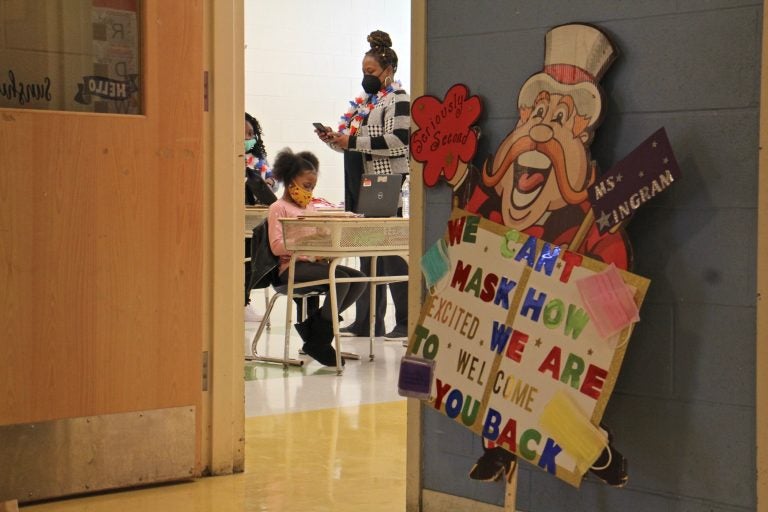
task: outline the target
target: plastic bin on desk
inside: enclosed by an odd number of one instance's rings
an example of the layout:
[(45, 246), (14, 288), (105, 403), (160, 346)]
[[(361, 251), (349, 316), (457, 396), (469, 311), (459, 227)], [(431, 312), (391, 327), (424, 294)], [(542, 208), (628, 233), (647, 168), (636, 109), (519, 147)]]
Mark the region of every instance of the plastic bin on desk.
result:
[(375, 218), (326, 218), (314, 217), (281, 219), (286, 249), (293, 251), (352, 252), (358, 251), (399, 250), (408, 251), (408, 219), (398, 218), (379, 219)]

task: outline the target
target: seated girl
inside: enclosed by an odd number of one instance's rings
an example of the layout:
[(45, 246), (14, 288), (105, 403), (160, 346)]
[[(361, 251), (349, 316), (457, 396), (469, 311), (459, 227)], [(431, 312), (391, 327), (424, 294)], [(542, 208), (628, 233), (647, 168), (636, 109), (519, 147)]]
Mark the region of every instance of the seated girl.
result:
[[(315, 209), (311, 203), (313, 190), (317, 183), (319, 163), (315, 155), (310, 152), (300, 152), (295, 154), (289, 149), (285, 149), (278, 154), (273, 166), (273, 178), (284, 185), (284, 192), (281, 198), (270, 205), (268, 220), (269, 241), (272, 252), (280, 258), (279, 279), (280, 283), (287, 283), (290, 252), (285, 248), (282, 225), (279, 219), (301, 216)], [(322, 307), (314, 312), (304, 321), (295, 325), (304, 342), (303, 351), (322, 364), (328, 366), (336, 366), (336, 352), (331, 343), (333, 339), (332, 316), (330, 297), (326, 296)], [(302, 256), (295, 262), (294, 283), (328, 279), (329, 263), (325, 260), (319, 260), (312, 257)], [(366, 282), (353, 282), (351, 283), (336, 283), (338, 312), (341, 313), (354, 303), (367, 287)], [(355, 269), (338, 265), (335, 274), (337, 278), (356, 277), (364, 277), (364, 274)], [(329, 286), (323, 286), (326, 292)]]

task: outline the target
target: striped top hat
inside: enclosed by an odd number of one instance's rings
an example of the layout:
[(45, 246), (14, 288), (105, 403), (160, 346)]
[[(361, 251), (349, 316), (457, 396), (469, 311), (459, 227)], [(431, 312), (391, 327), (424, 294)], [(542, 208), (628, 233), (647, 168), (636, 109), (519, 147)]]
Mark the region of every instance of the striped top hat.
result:
[(533, 75), (523, 84), (518, 97), (518, 107), (531, 107), (540, 91), (571, 96), (575, 103), (577, 112), (581, 115), (589, 118), (588, 126), (592, 127), (600, 120), (603, 112), (603, 93), (597, 84), (607, 69), (617, 56), (617, 50), (607, 36), (595, 27), (584, 24), (566, 24), (554, 28), (547, 32), (545, 40), (545, 55), (543, 71)]

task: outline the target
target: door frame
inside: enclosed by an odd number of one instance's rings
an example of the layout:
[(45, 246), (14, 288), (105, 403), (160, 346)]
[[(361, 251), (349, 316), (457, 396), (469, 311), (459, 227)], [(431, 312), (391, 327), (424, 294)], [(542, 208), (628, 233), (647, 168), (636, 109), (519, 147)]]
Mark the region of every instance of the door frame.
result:
[[(205, 69), (209, 70), (209, 107), (205, 115), (206, 165), (208, 170), (204, 196), (205, 212), (211, 212), (204, 221), (206, 303), (204, 307), (205, 350), (210, 354), (210, 386), (203, 399), (204, 417), (209, 419), (203, 444), (203, 458), (211, 474), (224, 474), (243, 470), (244, 462), (244, 398), (243, 357), (241, 344), (236, 342), (244, 337), (243, 310), (240, 306), (242, 275), (242, 235), (244, 228), (241, 182), (236, 172), (221, 172), (222, 169), (239, 169), (238, 143), (244, 109), (244, 0), (209, 0), (206, 5), (205, 43)], [(421, 483), (421, 402), (409, 398), (407, 417), (407, 510), (420, 509)], [(426, 0), (411, 0), (411, 57), (412, 97), (423, 96), (426, 84)], [(421, 249), (423, 244), (423, 185), (416, 179), (413, 187), (410, 247)], [(419, 314), (421, 301), (421, 286), (409, 286), (411, 330)], [(419, 256), (414, 252), (410, 258), (410, 283), (421, 283)]]
[[(423, 301), (422, 290), (422, 280), (420, 260), (423, 250), (425, 230), (424, 217), (424, 188), (421, 173), (422, 165), (411, 158), (410, 167), (412, 173), (418, 178), (410, 181), (411, 193), (409, 252), (409, 333), (412, 333), (419, 318)], [(407, 398), (406, 474), (406, 511), (420, 511), (422, 507), (422, 493), (423, 481), (421, 453), (422, 447), (422, 400)], [(411, 0), (411, 101), (426, 94), (427, 47), (426, 43), (427, 25), (427, 17), (426, 12), (427, 0)], [(411, 130), (416, 129), (411, 119)]]
[(756, 339), (756, 392), (755, 396), (756, 416), (756, 438), (757, 510), (763, 509), (768, 501), (768, 449), (766, 445), (768, 441), (768, 380), (768, 153), (768, 16), (768, 0), (764, 0), (762, 16), (762, 50), (761, 61), (758, 164), (757, 258)]
[(208, 474), (217, 475), (242, 471), (244, 467), (244, 352), (243, 285), (244, 279), (243, 260), (244, 220), (242, 178), (242, 150), (244, 103), (244, 0), (207, 0), (205, 12), (205, 67), (207, 74), (207, 107), (204, 116), (206, 182), (204, 186), (204, 284), (204, 352), (208, 353), (208, 386), (203, 398), (205, 424), (202, 455)]
[[(204, 326), (205, 340), (203, 350), (210, 354), (210, 378), (209, 391), (204, 391), (203, 408), (208, 427), (205, 431), (202, 457), (211, 475), (242, 471), (244, 464), (244, 388), (242, 344), (236, 341), (244, 338), (243, 309), (241, 305), (243, 276), (242, 247), (244, 220), (242, 205), (242, 181), (238, 179), (242, 156), (238, 154), (244, 104), (244, 0), (208, 0), (205, 12), (205, 69), (209, 70), (209, 107), (205, 114), (205, 162), (207, 170), (204, 197), (206, 216), (204, 223), (204, 269), (205, 283)], [(406, 498), (407, 510), (420, 510), (422, 481), (421, 460), (421, 404), (419, 400), (409, 399), (407, 407), (407, 479)], [(411, 0), (411, 96), (415, 98), (424, 94), (426, 86), (426, 0)], [(424, 190), (420, 179), (413, 183), (410, 246), (419, 249), (410, 255), (410, 283), (422, 283), (419, 261), (424, 237), (424, 219), (423, 214)], [(411, 285), (409, 292), (411, 330), (419, 314), (422, 302), (421, 286)]]

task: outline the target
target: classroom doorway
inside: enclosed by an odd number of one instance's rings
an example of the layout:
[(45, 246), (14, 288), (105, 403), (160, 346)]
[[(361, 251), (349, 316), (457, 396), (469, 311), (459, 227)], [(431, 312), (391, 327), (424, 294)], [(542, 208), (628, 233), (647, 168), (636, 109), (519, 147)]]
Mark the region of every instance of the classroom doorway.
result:
[[(264, 0), (244, 0), (244, 110), (257, 119), (262, 130), (269, 165), (280, 150), (288, 146), (294, 151), (311, 150), (320, 159), (320, 179), (314, 194), (336, 205), (344, 201), (344, 178), (343, 155), (333, 151), (316, 138), (312, 123), (317, 122), (336, 128), (350, 101), (361, 94), (362, 59), (369, 46), (366, 36), (375, 29), (389, 33), (398, 56), (396, 77), (409, 93), (411, 84), (411, 1), (399, 0), (385, 6), (371, 1), (334, 3), (333, 7), (309, 0), (300, 0), (278, 5)], [(304, 369), (291, 368), (284, 372), (280, 365), (247, 364), (245, 390), (246, 437), (249, 431), (249, 420), (263, 416), (298, 413), (326, 409), (340, 418), (346, 416), (338, 411), (356, 406), (375, 415), (375, 405), (400, 401), (401, 414), (396, 426), (402, 438), (398, 450), (405, 454), (405, 402), (396, 392), (399, 360), (405, 350), (401, 342), (376, 342), (374, 362), (367, 360), (367, 339), (344, 338), (344, 347), (364, 356), (362, 361), (348, 361), (343, 377), (335, 377), (335, 370), (311, 361)], [(271, 331), (259, 340), (259, 350), (282, 353), (285, 299), (281, 298), (271, 316)], [(252, 291), (251, 299), (258, 312), (265, 310), (264, 291)], [(250, 339), (259, 324), (246, 322), (244, 350), (250, 349)], [(388, 330), (394, 326), (394, 308), (390, 302), (385, 323)], [(352, 319), (352, 307), (344, 316), (346, 326)], [(294, 358), (300, 342), (290, 347)], [(403, 463), (399, 469), (406, 475)]]
[[(336, 3), (331, 10), (327, 5), (309, 0), (298, 0), (282, 4), (258, 0), (244, 0), (244, 96), (245, 110), (256, 119), (262, 132), (259, 142), (266, 151), (266, 163), (270, 165), (279, 151), (287, 147), (297, 151), (309, 150), (320, 159), (320, 178), (314, 195), (336, 205), (344, 204), (344, 169), (343, 154), (330, 149), (315, 136), (312, 122), (318, 122), (336, 129), (341, 116), (349, 107), (349, 101), (361, 95), (362, 57), (370, 47), (366, 39), (370, 31), (381, 30), (389, 34), (398, 57), (396, 77), (407, 92), (410, 84), (410, 0), (398, 0), (389, 4), (385, 9), (372, 0)], [(266, 306), (263, 291), (252, 291), (252, 303), (244, 316), (254, 324), (246, 323), (245, 350), (249, 350), (253, 332)], [(284, 309), (279, 309), (270, 316), (277, 320), (277, 331), (284, 330)], [(393, 318), (386, 318), (388, 328), (393, 326)], [(284, 308), (285, 300), (278, 300), (277, 305)], [(348, 309), (346, 323), (352, 320)], [(377, 12), (377, 17), (368, 16), (372, 12)]]

